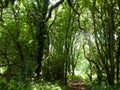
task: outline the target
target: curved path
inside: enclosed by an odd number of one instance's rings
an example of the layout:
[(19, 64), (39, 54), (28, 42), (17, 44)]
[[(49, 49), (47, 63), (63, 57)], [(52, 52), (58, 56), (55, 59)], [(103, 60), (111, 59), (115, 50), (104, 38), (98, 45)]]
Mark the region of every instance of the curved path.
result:
[(71, 82), (70, 80), (68, 84), (69, 90), (87, 90), (87, 89), (86, 85), (82, 82), (84, 81), (78, 80), (71, 80)]

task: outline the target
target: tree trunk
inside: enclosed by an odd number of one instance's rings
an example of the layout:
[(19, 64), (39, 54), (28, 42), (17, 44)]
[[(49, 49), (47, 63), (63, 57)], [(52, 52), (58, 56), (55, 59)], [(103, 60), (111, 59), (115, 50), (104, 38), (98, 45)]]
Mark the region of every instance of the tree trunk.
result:
[(115, 72), (115, 65), (114, 52), (114, 45), (115, 41), (114, 38), (114, 22), (113, 18), (114, 20), (113, 13), (113, 7), (111, 2), (111, 5), (108, 6), (108, 18), (109, 16), (108, 23), (108, 54), (109, 58), (108, 56), (109, 59), (108, 59), (110, 63), (110, 74), (109, 72), (110, 76), (109, 78), (108, 76), (108, 81), (110, 85), (113, 85), (114, 84)]
[(43, 32), (47, 31), (45, 29), (45, 23), (43, 22), (39, 23), (38, 22), (37, 29), (37, 37), (36, 37), (38, 42), (37, 55), (36, 60), (37, 58), (37, 63), (38, 65), (35, 71), (37, 75), (37, 78), (39, 78), (41, 70), (42, 63), (43, 53), (44, 48), (45, 36), (44, 38), (45, 33)]
[(119, 83), (119, 75), (120, 71), (119, 73), (120, 69), (119, 71), (120, 67), (119, 64), (120, 66), (120, 34), (118, 37), (118, 50), (116, 54), (116, 69), (117, 67), (116, 73), (117, 83)]
[[(35, 70), (35, 71), (37, 75), (36, 77), (38, 80), (41, 72), (42, 61), (45, 47), (45, 42), (47, 39), (46, 35), (47, 36), (48, 36), (47, 33), (48, 35), (47, 30), (45, 24), (46, 26), (45, 18), (46, 20), (46, 18), (48, 7), (49, 0), (43, 0), (43, 4), (44, 2), (42, 9), (42, 13), (41, 11), (40, 13), (41, 10), (36, 11), (38, 10), (35, 11), (40, 14), (41, 13), (41, 17), (35, 15), (34, 17), (33, 15), (34, 20), (35, 18), (34, 23), (37, 29), (37, 33), (36, 31), (37, 35), (36, 33), (36, 38), (38, 42), (37, 47), (38, 45), (37, 49), (37, 53), (36, 58), (37, 62), (37, 66)], [(40, 7), (41, 5), (40, 1), (41, 3), (41, 1), (38, 0), (37, 3), (37, 8), (41, 9)], [(37, 17), (39, 18), (36, 18)]]

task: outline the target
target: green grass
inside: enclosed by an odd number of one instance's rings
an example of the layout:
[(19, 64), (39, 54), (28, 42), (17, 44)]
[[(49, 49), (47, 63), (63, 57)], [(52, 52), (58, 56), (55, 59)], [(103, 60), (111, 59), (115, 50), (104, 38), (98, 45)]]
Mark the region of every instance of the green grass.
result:
[(75, 79), (79, 80), (83, 80), (82, 76), (80, 75), (68, 75), (68, 80), (72, 80), (70, 79), (75, 80), (73, 79), (77, 80)]

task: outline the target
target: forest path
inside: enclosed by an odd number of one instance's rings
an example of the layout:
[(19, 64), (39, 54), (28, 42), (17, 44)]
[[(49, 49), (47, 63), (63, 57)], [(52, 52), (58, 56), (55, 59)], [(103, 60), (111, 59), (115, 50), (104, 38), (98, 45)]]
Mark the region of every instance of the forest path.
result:
[(83, 81), (79, 80), (70, 80), (68, 84), (69, 90), (87, 90), (87, 86), (85, 85)]

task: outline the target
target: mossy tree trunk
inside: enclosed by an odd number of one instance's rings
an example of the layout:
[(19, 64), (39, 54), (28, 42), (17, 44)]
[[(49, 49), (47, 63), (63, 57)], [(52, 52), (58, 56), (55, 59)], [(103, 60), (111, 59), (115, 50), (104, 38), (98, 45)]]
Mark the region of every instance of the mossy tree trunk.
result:
[(42, 3), (41, 5), (41, 0), (37, 0), (37, 5), (35, 5), (33, 6), (35, 11), (35, 15), (33, 15), (34, 20), (34, 24), (35, 24), (37, 30), (36, 34), (37, 44), (37, 53), (36, 57), (37, 65), (35, 71), (37, 75), (38, 76), (36, 76), (38, 80), (41, 72), (41, 70), (42, 63), (44, 52), (46, 47), (44, 46), (46, 46), (45, 42), (47, 39), (48, 34), (47, 31), (48, 33), (46, 26), (46, 22), (45, 21), (47, 13), (49, 2), (49, 0), (42, 0), (43, 5)]

